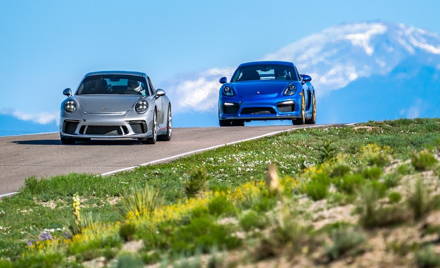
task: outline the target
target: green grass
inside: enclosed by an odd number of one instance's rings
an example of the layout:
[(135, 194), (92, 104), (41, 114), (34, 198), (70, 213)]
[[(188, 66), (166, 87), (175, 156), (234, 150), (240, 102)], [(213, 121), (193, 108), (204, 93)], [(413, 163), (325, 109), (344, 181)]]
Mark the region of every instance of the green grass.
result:
[[(332, 169), (316, 180), (307, 178), (301, 185), (299, 193), (307, 195), (316, 201), (333, 195), (329, 193), (330, 185), (334, 185), (341, 195), (355, 196), (363, 183), (369, 183), (370, 193), (366, 192), (366, 202), (372, 202), (384, 196), (387, 189), (398, 183), (400, 175), (415, 172), (408, 165), (399, 169), (394, 177), (383, 177), (383, 167), (389, 164), (389, 156), (400, 159), (409, 159), (417, 152), (427, 148), (437, 148), (440, 137), (440, 119), (418, 119), (375, 122), (365, 124), (373, 127), (371, 131), (355, 130), (351, 127), (319, 128), (301, 130), (225, 147), (180, 159), (169, 163), (144, 167), (106, 177), (84, 174), (70, 174), (41, 180), (33, 178), (28, 179), (18, 195), (0, 200), (0, 256), (13, 260), (28, 261), (21, 255), (27, 250), (26, 242), (37, 240), (44, 230), (49, 230), (53, 236), (69, 236), (69, 228), (74, 220), (71, 207), (72, 198), (76, 193), (81, 199), (81, 213), (85, 215), (90, 213), (97, 222), (108, 223), (124, 220), (124, 197), (129, 189), (144, 189), (147, 185), (160, 193), (163, 204), (172, 204), (208, 190), (225, 192), (247, 182), (264, 180), (267, 166), (272, 163), (277, 165), (281, 177), (286, 176), (299, 177), (307, 167), (333, 161), (338, 154), (355, 155), (364, 155), (364, 158), (351, 157), (346, 163), (333, 164)], [(236, 204), (220, 196), (211, 201), (206, 208), (202, 208), (191, 217), (175, 222), (167, 222), (158, 226), (161, 236), (154, 235), (128, 226), (122, 227), (120, 234), (108, 241), (101, 241), (97, 244), (111, 257), (124, 240), (140, 238), (149, 243), (148, 251), (144, 252), (144, 259), (158, 260), (156, 253), (170, 249), (177, 254), (191, 254), (210, 251), (212, 247), (219, 246), (223, 249), (239, 247), (242, 242), (230, 233), (241, 229), (250, 230), (263, 227), (268, 223), (255, 217), (255, 213), (265, 213), (276, 208), (277, 199), (270, 195), (263, 195), (253, 200), (249, 200)], [(390, 217), (390, 208), (378, 208), (365, 202), (362, 213), (374, 213), (373, 219), (377, 219), (377, 213)], [(360, 148), (369, 144), (389, 147), (389, 153), (360, 153)], [(218, 225), (217, 220), (223, 217), (239, 217), (238, 226)], [(38, 262), (63, 262), (55, 252), (52, 257), (33, 256), (32, 258), (44, 258)], [(90, 258), (88, 248), (71, 248), (83, 258)], [(425, 209), (418, 200), (413, 199), (414, 210)], [(433, 168), (432, 160), (426, 161), (423, 155), (422, 165)], [(120, 256), (124, 263), (132, 261), (129, 257)], [(248, 213), (240, 212), (250, 208)], [(395, 196), (390, 199), (397, 203)], [(209, 234), (205, 238), (201, 232)], [(91, 250), (98, 246), (90, 245)]]

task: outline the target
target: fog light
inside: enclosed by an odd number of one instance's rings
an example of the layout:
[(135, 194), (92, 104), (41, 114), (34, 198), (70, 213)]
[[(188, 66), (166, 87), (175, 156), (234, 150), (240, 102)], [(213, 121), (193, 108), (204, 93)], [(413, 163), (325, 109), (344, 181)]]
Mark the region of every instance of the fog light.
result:
[(224, 106), (234, 106), (235, 104), (234, 103), (226, 102), (225, 101)]

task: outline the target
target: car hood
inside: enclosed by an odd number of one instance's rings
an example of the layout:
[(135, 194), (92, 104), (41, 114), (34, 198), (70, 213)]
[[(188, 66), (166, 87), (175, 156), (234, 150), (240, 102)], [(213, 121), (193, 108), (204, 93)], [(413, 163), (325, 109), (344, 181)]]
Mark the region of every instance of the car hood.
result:
[(124, 113), (133, 108), (134, 104), (142, 97), (135, 95), (104, 95), (98, 94), (96, 95), (75, 95), (76, 99), (82, 112), (91, 113)]
[(283, 92), (292, 81), (244, 81), (242, 82), (231, 83), (232, 88), (233, 88), (237, 95), (243, 98), (262, 97), (276, 97), (282, 94)]

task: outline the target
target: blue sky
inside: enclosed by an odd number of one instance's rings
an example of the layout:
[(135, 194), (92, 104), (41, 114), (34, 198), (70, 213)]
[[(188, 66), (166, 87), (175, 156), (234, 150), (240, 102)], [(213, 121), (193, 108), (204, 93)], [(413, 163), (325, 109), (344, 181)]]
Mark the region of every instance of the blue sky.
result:
[(374, 20), (379, 20), (404, 23), (440, 33), (440, 21), (438, 17), (440, 1), (370, 0), (275, 1), (129, 1), (89, 0), (61, 1), (57, 0), (21, 1), (5, 0), (0, 3), (0, 103), (0, 111), (12, 111), (29, 114), (38, 113), (56, 113), (62, 97), (61, 92), (65, 87), (75, 88), (84, 73), (97, 70), (120, 69), (146, 71), (152, 78), (157, 88), (176, 77), (214, 67), (233, 66), (243, 61), (253, 60), (303, 37), (339, 23)]

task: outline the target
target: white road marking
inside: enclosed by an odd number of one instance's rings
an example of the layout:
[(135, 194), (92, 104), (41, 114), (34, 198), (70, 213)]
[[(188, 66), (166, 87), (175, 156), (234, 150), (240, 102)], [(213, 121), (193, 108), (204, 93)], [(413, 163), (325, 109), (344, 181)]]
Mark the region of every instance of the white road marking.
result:
[(6, 197), (14, 195), (18, 193), (19, 192), (10, 192), (12, 193), (0, 194), (0, 199)]
[[(151, 161), (134, 166), (128, 167), (107, 172), (100, 174), (102, 176), (107, 176), (111, 175), (125, 171), (129, 171), (142, 166), (146, 166), (156, 164), (173, 160), (186, 156), (206, 151), (216, 149), (222, 147), (239, 143), (253, 140), (276, 135), (281, 133), (288, 132), (296, 130), (311, 128), (325, 127), (327, 125), (312, 125), (304, 127), (296, 128), (292, 128), (285, 130), (280, 130), (253, 137), (239, 140), (223, 144), (212, 146), (191, 151), (160, 159)], [(14, 195), (19, 192), (10, 192), (12, 193), (1, 194), (0, 199), (6, 197)]]
[(159, 159), (151, 161), (134, 166), (128, 167), (107, 172), (101, 174), (101, 176), (107, 176), (126, 171), (132, 170), (139, 167), (151, 165), (166, 162), (180, 158), (186, 156), (202, 152), (219, 148), (226, 146), (257, 139), (270, 136), (276, 135), (281, 133), (288, 132), (295, 130), (311, 128), (321, 127), (326, 125), (314, 125), (305, 127), (297, 128), (292, 128), (285, 130), (280, 130), (253, 137), (239, 140), (227, 143), (217, 145), (199, 149), (179, 154), (172, 156)]

